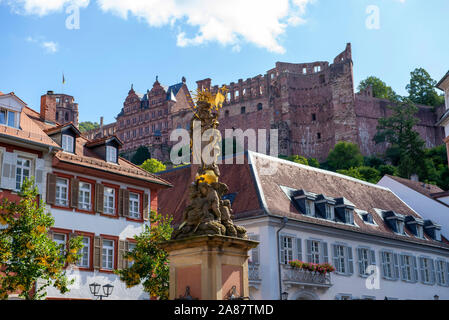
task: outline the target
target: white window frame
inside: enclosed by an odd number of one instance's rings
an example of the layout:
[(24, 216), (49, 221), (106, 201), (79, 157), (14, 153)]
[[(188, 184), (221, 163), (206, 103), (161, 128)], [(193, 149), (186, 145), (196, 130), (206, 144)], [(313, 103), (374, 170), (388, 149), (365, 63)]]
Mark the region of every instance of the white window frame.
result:
[[(110, 239), (103, 239), (102, 254), (102, 269), (107, 270), (113, 270), (114, 268), (115, 256), (114, 258), (115, 248), (115, 241)], [(109, 242), (113, 245), (105, 245), (105, 242)]]
[(62, 147), (65, 152), (73, 153), (74, 149), (74, 137), (70, 135), (64, 134), (63, 133), (61, 140), (62, 138)]
[(401, 279), (406, 282), (413, 282), (414, 280), (414, 268), (413, 255), (403, 254), (401, 256)]
[[(8, 126), (14, 128), (18, 128), (18, 126), (19, 122), (17, 118), (19, 114), (18, 112), (9, 110), (4, 108), (0, 108), (0, 113), (3, 113), (4, 111), (5, 117), (5, 121), (4, 123), (0, 123), (2, 125)], [(10, 122), (12, 118), (13, 123), (11, 126)]]
[[(133, 250), (137, 245), (135, 242), (128, 242), (128, 252), (132, 252)], [(128, 259), (128, 267), (131, 267), (134, 263), (134, 261), (133, 260), (129, 261)]]
[[(116, 192), (115, 188), (108, 187), (104, 187), (104, 200), (103, 213), (105, 214), (114, 215), (115, 213), (115, 202)], [(112, 206), (110, 206), (110, 201), (112, 201)], [(109, 191), (113, 190), (112, 191), (112, 192)]]
[(422, 239), (424, 238), (424, 227), (421, 225), (416, 225), (416, 237)]
[(340, 244), (334, 244), (335, 248), (334, 250), (336, 251), (337, 255), (333, 257), (337, 263), (335, 264), (336, 273), (341, 274), (347, 274), (348, 270), (347, 271), (348, 267), (346, 261), (346, 248), (344, 245)]
[(449, 274), (448, 271), (448, 265), (446, 261), (442, 259), (436, 259), (435, 262), (435, 269), (436, 281), (438, 285), (443, 286), (447, 286), (449, 285), (448, 278)]
[(320, 255), (321, 251), (320, 249), (321, 245), (321, 241), (311, 240), (311, 250), (310, 255), (311, 259), (310, 263), (315, 263), (319, 264), (320, 262)]
[[(82, 210), (91, 210), (92, 208), (91, 198), (92, 194), (92, 184), (88, 183), (89, 182), (80, 181), (79, 184), (79, 191), (78, 208)], [(85, 201), (87, 197), (88, 201)], [(88, 188), (85, 187), (88, 186)]]
[[(16, 179), (15, 186), (16, 190), (20, 190), (25, 179), (25, 177), (29, 179), (32, 174), (33, 160), (29, 158), (18, 155), (17, 157), (16, 164), (16, 170), (15, 175)], [(29, 166), (24, 165), (24, 162), (25, 164), (27, 160), (29, 164)], [(27, 169), (28, 171), (28, 175), (24, 174), (24, 173)]]
[(106, 146), (106, 161), (108, 162), (117, 163), (117, 148), (112, 146)]
[[(60, 248), (61, 252), (60, 251), (61, 255), (64, 255), (66, 250), (67, 239), (67, 235), (63, 233), (54, 233), (53, 236), (53, 241), (57, 243), (58, 245), (62, 245), (64, 246)], [(57, 239), (56, 240), (57, 236), (63, 236), (64, 240)]]
[[(395, 280), (394, 261), (394, 253), (390, 251), (380, 251), (381, 255), (381, 261), (383, 269), (382, 271), (383, 273), (384, 278), (385, 278), (389, 280)], [(385, 272), (388, 271), (390, 272)]]
[(326, 203), (325, 205), (325, 209), (326, 219), (330, 220), (334, 220), (334, 217), (335, 209), (333, 205)]
[[(56, 199), (55, 204), (59, 206), (68, 207), (69, 205), (69, 180), (65, 178), (57, 177), (56, 180)], [(63, 190), (65, 193), (65, 198), (63, 195)], [(63, 182), (64, 180), (65, 184)]]
[(286, 235), (281, 235), (280, 239), (281, 241), (280, 251), (281, 257), (282, 255), (281, 261), (283, 261), (283, 264), (288, 265), (290, 261), (293, 261), (293, 247), (294, 237)]
[(314, 202), (315, 201), (306, 199), (305, 202), (305, 214), (308, 216), (314, 217), (315, 215), (315, 207)]
[(347, 224), (351, 224), (355, 223), (353, 221), (353, 210), (346, 208), (344, 209), (345, 219), (345, 223)]
[(431, 258), (426, 256), (423, 256), (419, 257), (419, 261), (420, 260), (419, 264), (421, 276), (421, 282), (424, 284), (432, 285), (434, 284), (436, 279), (434, 260)]
[[(140, 194), (138, 193), (130, 192), (129, 195), (129, 217), (132, 218), (136, 219), (140, 219)], [(137, 197), (133, 199), (134, 196), (136, 196)]]
[[(83, 244), (83, 248), (80, 249), (79, 254), (81, 254), (81, 256), (78, 262), (77, 261), (77, 266), (83, 268), (89, 268), (90, 266), (90, 254), (91, 238), (86, 236), (83, 236), (82, 242)], [(86, 242), (86, 238), (87, 240), (87, 245)]]

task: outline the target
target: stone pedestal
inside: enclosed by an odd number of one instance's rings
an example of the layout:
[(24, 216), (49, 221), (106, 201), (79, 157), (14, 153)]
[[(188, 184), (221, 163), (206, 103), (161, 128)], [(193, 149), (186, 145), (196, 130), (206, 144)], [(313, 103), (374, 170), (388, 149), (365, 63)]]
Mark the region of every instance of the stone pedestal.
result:
[(228, 298), (235, 285), (235, 297), (249, 297), (248, 272), (248, 251), (258, 245), (259, 242), (224, 236), (211, 236), (207, 235), (192, 237), (179, 240), (175, 240), (163, 243), (163, 246), (169, 254), (170, 272), (170, 293), (169, 298), (173, 300), (184, 296), (186, 292), (186, 287), (190, 287), (190, 296), (197, 299), (204, 300), (224, 300)]

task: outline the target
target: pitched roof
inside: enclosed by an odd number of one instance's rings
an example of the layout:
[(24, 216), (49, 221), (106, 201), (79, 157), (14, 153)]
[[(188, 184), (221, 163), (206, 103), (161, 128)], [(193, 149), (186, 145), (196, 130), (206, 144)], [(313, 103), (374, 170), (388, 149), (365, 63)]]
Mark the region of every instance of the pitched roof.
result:
[(76, 149), (74, 154), (59, 151), (55, 156), (60, 161), (99, 170), (121, 175), (162, 185), (169, 187), (171, 184), (162, 178), (148, 172), (126, 160), (119, 157), (117, 164), (109, 163), (98, 155), (93, 151), (86, 147), (89, 140), (81, 136), (76, 139)]
[(179, 91), (182, 87), (184, 83), (180, 82), (182, 83), (174, 84), (176, 85), (171, 85), (166, 92), (167, 92), (166, 96), (166, 100), (172, 100), (172, 93), (175, 98)]
[[(250, 163), (239, 165), (219, 165), (221, 175), (220, 180), (228, 185), (230, 193), (236, 193), (233, 207), (235, 214), (235, 219), (241, 219), (266, 215), (283, 216), (302, 222), (394, 239), (438, 246), (447, 246), (444, 244), (427, 238), (424, 240), (413, 237), (406, 228), (407, 236), (398, 235), (392, 231), (381, 216), (382, 211), (393, 211), (403, 215), (423, 219), (420, 215), (414, 211), (393, 193), (389, 189), (335, 173), (298, 164), (288, 161), (251, 152), (247, 152)], [(354, 218), (355, 226), (307, 216), (299, 212), (288, 195), (284, 192), (283, 188), (289, 188), (293, 190), (303, 190), (335, 199), (343, 198), (355, 206)], [(174, 223), (179, 223), (182, 218), (182, 212), (187, 205), (189, 194), (187, 188), (193, 180), (195, 170), (189, 166), (160, 173), (160, 176), (173, 183), (175, 187), (164, 191), (159, 194), (159, 210), (165, 213), (174, 214)], [(372, 214), (374, 220), (377, 225), (366, 224), (356, 212), (364, 211)], [(269, 174), (274, 167), (274, 174)]]
[(58, 132), (68, 127), (72, 127), (71, 128), (79, 137), (81, 134), (81, 133), (77, 127), (72, 122), (64, 124), (59, 124), (55, 126), (47, 128), (44, 132), (50, 135), (54, 133)]
[(111, 140), (116, 140), (119, 145), (122, 146), (123, 144), (123, 143), (118, 137), (114, 135), (109, 135), (111, 136), (107, 136), (93, 140), (90, 141), (85, 144), (85, 146), (89, 148), (95, 146), (103, 144)]
[(389, 175), (385, 175), (388, 177), (408, 187), (413, 190), (426, 196), (433, 199), (432, 194), (436, 193), (440, 193), (444, 192), (444, 190), (435, 185), (423, 183), (418, 181), (414, 181), (407, 179)]
[(34, 112), (27, 107), (23, 107), (20, 116), (20, 129), (13, 128), (5, 125), (0, 125), (0, 136), (7, 137), (11, 139), (20, 140), (45, 147), (49, 147), (60, 148), (44, 131), (44, 126), (39, 124), (40, 120), (35, 121), (34, 117)]
[(441, 86), (445, 80), (449, 78), (449, 70), (437, 84), (436, 87), (440, 89), (441, 90), (443, 90), (443, 88), (441, 88)]

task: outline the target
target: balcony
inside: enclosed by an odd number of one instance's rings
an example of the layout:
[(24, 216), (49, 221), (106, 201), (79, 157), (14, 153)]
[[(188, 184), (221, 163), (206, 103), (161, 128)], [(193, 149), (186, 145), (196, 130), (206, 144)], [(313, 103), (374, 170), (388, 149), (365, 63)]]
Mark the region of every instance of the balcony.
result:
[(248, 275), (249, 285), (257, 289), (259, 286), (261, 282), (261, 280), (259, 272), (259, 265), (257, 264), (248, 263)]
[(332, 286), (330, 274), (322, 274), (301, 269), (293, 268), (287, 265), (281, 265), (282, 279), (285, 284), (291, 286), (304, 286), (320, 288), (328, 288)]

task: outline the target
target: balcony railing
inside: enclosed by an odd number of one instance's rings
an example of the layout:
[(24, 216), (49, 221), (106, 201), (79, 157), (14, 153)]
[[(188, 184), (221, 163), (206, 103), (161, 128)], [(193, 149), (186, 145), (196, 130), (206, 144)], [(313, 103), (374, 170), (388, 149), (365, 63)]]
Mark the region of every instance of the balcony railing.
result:
[(330, 274), (322, 274), (301, 269), (293, 268), (287, 265), (282, 265), (282, 279), (283, 281), (292, 285), (297, 285), (321, 287), (328, 288), (332, 286)]

